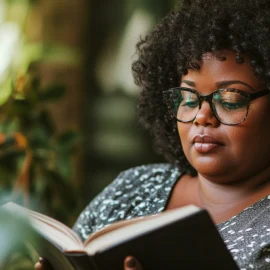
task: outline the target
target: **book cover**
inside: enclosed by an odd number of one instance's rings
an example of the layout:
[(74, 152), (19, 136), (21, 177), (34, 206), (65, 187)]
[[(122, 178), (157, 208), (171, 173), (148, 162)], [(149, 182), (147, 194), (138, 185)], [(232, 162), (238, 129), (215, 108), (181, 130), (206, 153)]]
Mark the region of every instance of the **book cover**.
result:
[(181, 269), (233, 270), (237, 270), (238, 268), (222, 239), (215, 225), (206, 211), (194, 206), (187, 206), (172, 210), (166, 211), (160, 214), (126, 221), (121, 221), (111, 225), (94, 234), (87, 239), (84, 244), (78, 238), (72, 230), (59, 222), (44, 215), (21, 207), (13, 204), (3, 206), (7, 211), (16, 212), (29, 217), (29, 224), (36, 235), (37, 243), (32, 243), (37, 249), (40, 255), (48, 259), (55, 269), (80, 270), (123, 270), (123, 264), (126, 256), (134, 256), (139, 260), (144, 270), (152, 269), (159, 270)]

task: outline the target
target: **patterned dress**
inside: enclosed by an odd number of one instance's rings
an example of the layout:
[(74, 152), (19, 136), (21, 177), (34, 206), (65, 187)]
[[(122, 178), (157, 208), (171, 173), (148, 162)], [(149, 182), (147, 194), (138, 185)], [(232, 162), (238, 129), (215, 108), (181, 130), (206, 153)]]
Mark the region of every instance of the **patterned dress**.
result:
[[(91, 233), (92, 233), (116, 221), (142, 216), (159, 213), (165, 210), (168, 201), (172, 190), (177, 181), (182, 175), (178, 168), (170, 164), (153, 164), (134, 168), (124, 171), (89, 204), (80, 215), (73, 228), (84, 241)], [(270, 196), (267, 196), (227, 221), (217, 225), (219, 231), (233, 257), (241, 270), (250, 269), (270, 269)]]

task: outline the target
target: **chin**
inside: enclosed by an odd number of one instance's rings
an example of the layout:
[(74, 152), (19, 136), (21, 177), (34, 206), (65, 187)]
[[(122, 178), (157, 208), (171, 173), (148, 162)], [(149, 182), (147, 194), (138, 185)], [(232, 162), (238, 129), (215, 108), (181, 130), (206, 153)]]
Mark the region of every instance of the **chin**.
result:
[(208, 175), (210, 177), (215, 177), (224, 175), (231, 174), (232, 170), (225, 161), (219, 161), (215, 159), (207, 157), (208, 158), (204, 157), (205, 158), (197, 159), (196, 162), (191, 162), (191, 164), (199, 174), (206, 176)]

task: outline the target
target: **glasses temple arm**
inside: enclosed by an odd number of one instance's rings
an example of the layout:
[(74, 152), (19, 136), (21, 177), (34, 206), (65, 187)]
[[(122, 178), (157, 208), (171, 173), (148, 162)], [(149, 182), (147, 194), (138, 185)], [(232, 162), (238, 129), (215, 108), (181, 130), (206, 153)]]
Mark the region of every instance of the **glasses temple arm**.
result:
[(256, 93), (252, 93), (250, 96), (251, 100), (264, 96), (270, 93), (270, 90), (269, 89), (265, 89)]

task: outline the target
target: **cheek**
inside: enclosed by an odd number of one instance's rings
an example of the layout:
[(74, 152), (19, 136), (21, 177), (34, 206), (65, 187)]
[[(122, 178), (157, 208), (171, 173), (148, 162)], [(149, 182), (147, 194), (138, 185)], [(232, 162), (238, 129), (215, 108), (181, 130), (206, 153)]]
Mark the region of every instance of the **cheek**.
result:
[(249, 114), (245, 122), (238, 126), (232, 127), (227, 126), (223, 126), (224, 134), (225, 132), (228, 142), (230, 151), (234, 158), (251, 165), (250, 163), (263, 163), (270, 158), (270, 130), (269, 111), (268, 107), (261, 106), (260, 108), (254, 106), (249, 112)]
[(188, 140), (188, 134), (191, 127), (191, 124), (186, 123), (184, 124), (180, 122), (178, 122), (177, 125), (179, 137), (185, 154), (187, 153), (188, 143), (189, 145)]
[[(258, 143), (261, 144), (267, 144), (270, 138), (270, 123), (269, 119), (270, 113), (270, 108), (269, 99), (265, 98), (266, 99), (258, 100), (259, 102), (250, 105), (249, 113), (246, 121), (242, 124), (246, 125), (246, 130), (247, 136), (249, 136)], [(263, 141), (258, 141), (258, 139), (260, 139)], [(250, 141), (251, 145), (252, 141)]]

